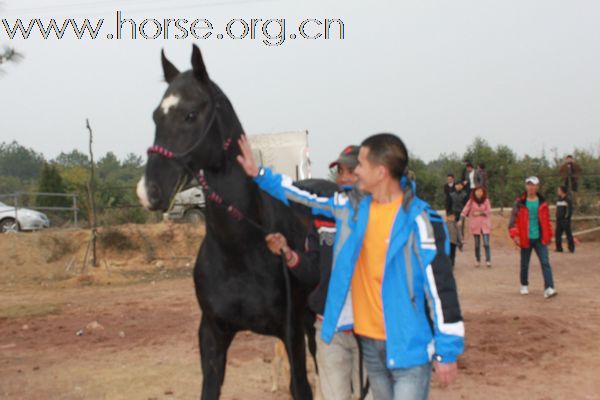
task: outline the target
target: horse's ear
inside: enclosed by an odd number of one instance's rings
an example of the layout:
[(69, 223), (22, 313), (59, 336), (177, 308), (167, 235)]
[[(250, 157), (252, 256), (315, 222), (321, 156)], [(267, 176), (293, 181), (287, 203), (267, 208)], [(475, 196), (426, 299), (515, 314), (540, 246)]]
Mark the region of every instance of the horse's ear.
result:
[(194, 43), (193, 47), (192, 56), (191, 60), (193, 69), (194, 76), (200, 81), (205, 83), (209, 82), (208, 74), (199, 48)]
[(161, 51), (161, 58), (164, 76), (165, 80), (167, 83), (171, 83), (174, 78), (180, 73), (179, 70), (165, 57), (164, 49), (162, 50)]

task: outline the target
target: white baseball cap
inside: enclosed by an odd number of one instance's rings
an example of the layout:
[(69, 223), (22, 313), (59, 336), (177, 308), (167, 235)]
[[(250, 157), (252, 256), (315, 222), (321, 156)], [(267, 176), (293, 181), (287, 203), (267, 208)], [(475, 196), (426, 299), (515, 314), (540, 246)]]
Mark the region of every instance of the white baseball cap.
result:
[(535, 176), (531, 176), (526, 179), (526, 184), (530, 183), (536, 185), (540, 184), (539, 183), (539, 179)]

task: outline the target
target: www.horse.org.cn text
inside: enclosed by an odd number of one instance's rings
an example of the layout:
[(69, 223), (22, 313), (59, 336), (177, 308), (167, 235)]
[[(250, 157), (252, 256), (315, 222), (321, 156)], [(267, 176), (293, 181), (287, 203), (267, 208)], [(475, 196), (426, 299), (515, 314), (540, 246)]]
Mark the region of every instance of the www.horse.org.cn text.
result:
[[(216, 24), (205, 18), (188, 19), (184, 18), (146, 18), (138, 21), (133, 18), (124, 17), (122, 11), (116, 11), (116, 16), (111, 32), (105, 30), (110, 23), (108, 19), (70, 18), (59, 20), (52, 18), (11, 19), (3, 18), (0, 37), (5, 35), (9, 40), (30, 39), (36, 37), (48, 40), (61, 40), (69, 37), (81, 40), (158, 40), (163, 39), (190, 40), (256, 40), (268, 46), (282, 46), (286, 41), (301, 40), (343, 40), (345, 35), (345, 26), (343, 20), (336, 18), (309, 18), (289, 24), (285, 18), (272, 18), (268, 19), (256, 18), (246, 19), (234, 18), (222, 24)], [(216, 26), (223, 26), (219, 30)]]

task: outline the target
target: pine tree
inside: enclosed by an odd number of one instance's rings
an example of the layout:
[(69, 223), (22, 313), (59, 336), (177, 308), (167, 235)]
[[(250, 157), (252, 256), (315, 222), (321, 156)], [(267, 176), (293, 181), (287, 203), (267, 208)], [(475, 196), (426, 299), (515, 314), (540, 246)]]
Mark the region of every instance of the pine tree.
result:
[[(38, 190), (39, 192), (48, 193), (65, 193), (65, 186), (62, 178), (56, 166), (46, 163), (45, 162), (39, 179)], [(41, 196), (37, 197), (37, 205), (51, 207), (64, 207), (69, 206), (68, 199), (63, 197), (47, 196)]]

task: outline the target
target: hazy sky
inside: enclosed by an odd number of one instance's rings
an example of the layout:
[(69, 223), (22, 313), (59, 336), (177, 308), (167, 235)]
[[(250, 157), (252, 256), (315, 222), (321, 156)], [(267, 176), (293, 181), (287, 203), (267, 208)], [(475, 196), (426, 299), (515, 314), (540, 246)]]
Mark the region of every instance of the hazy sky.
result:
[[(57, 18), (61, 26), (63, 18), (106, 18), (99, 39), (78, 39), (69, 31), (63, 39), (42, 39), (36, 27), (28, 40), (10, 40), (0, 22), (0, 43), (15, 47), (26, 56), (20, 64), (4, 66), (0, 82), (0, 142), (16, 140), (51, 157), (74, 148), (87, 151), (86, 117), (90, 118), (95, 134), (96, 154), (114, 151), (120, 158), (131, 151), (142, 155), (153, 139), (154, 127), (150, 116), (165, 90), (159, 56), (161, 47), (180, 69), (189, 69), (192, 42), (200, 45), (210, 75), (230, 97), (247, 133), (308, 129), (315, 175), (324, 175), (327, 165), (347, 143), (358, 143), (373, 132), (390, 131), (402, 136), (413, 153), (428, 161), (442, 153), (461, 152), (479, 135), (494, 145), (506, 144), (520, 153), (540, 154), (542, 148), (570, 152), (575, 146), (600, 148), (600, 3), (596, 0), (464, 0), (444, 1), (404, 0), (370, 2), (350, 0), (338, 1), (168, 0), (5, 0), (0, 15), (12, 25), (18, 17), (27, 25), (30, 18)], [(189, 19), (204, 18), (212, 21), (214, 35), (205, 40), (106, 39), (107, 34), (115, 31), (116, 11), (122, 9), (124, 18)], [(224, 33), (227, 22), (235, 18), (286, 18), (286, 41), (279, 47), (268, 47), (258, 39), (216, 39), (216, 33)], [(340, 18), (345, 24), (345, 39), (288, 39), (305, 18)], [(309, 34), (316, 34), (316, 25), (310, 25)]]

